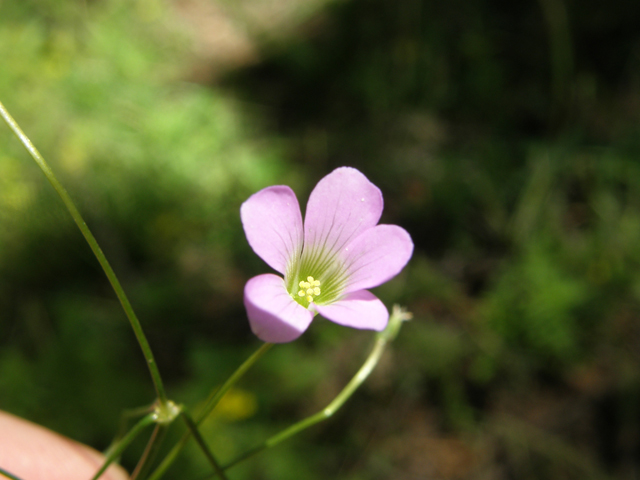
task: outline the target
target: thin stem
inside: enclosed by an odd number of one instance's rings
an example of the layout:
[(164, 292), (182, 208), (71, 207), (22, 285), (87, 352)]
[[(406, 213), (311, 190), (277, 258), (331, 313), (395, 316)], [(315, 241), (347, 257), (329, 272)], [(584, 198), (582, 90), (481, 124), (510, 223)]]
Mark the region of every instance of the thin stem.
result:
[[(251, 366), (274, 345), (270, 343), (265, 343), (257, 350), (244, 362), (240, 366), (219, 389), (212, 391), (207, 400), (204, 408), (196, 418), (195, 421), (196, 425), (200, 425), (205, 418), (210, 414), (225, 394), (246, 372)], [(191, 432), (187, 431), (178, 442), (171, 450), (149, 478), (149, 480), (159, 480), (173, 463), (191, 436)]]
[(200, 433), (197, 426), (191, 417), (186, 412), (182, 411), (181, 415), (189, 430), (214, 469), (217, 475), (223, 480), (228, 480), (218, 461), (216, 459), (203, 438)]
[(274, 446), (296, 434), (320, 422), (329, 418), (336, 412), (364, 381), (369, 375), (377, 363), (387, 343), (386, 339), (382, 338), (378, 338), (369, 356), (361, 368), (347, 385), (329, 405), (319, 412), (304, 419), (278, 433), (269, 438), (261, 444), (257, 446), (228, 463), (222, 468), (226, 470), (251, 457), (263, 450)]
[(239, 379), (248, 371), (250, 367), (270, 349), (274, 345), (271, 343), (264, 343), (261, 347), (250, 356), (227, 380), (219, 389), (212, 391), (206, 401), (205, 406), (196, 419), (198, 425), (209, 415), (232, 386), (236, 384)]
[(66, 190), (58, 180), (45, 160), (6, 109), (0, 101), (0, 115), (36, 162), (60, 197), (103, 269), (127, 316), (144, 355), (159, 399), (161, 403), (167, 403), (167, 398), (161, 377), (151, 349), (138, 319), (119, 281), (96, 240)]
[(147, 473), (159, 449), (167, 431), (167, 425), (157, 423), (146, 447), (131, 476), (131, 480), (143, 479), (146, 478)]
[(0, 469), (0, 475), (1, 477), (5, 477), (11, 480), (22, 480), (21, 478), (14, 475), (1, 468)]
[(362, 366), (351, 380), (339, 394), (321, 411), (302, 420), (267, 439), (266, 441), (250, 450), (223, 466), (224, 471), (266, 449), (274, 446), (302, 431), (332, 416), (343, 405), (368, 377), (377, 364), (387, 344), (397, 336), (402, 322), (411, 318), (411, 314), (395, 305), (388, 325), (384, 331), (378, 334), (372, 350)]
[(125, 410), (121, 415), (117, 434), (107, 449), (103, 453), (105, 457), (109, 456), (114, 449), (118, 448), (119, 444), (126, 432), (128, 426), (129, 420), (134, 417), (141, 417), (147, 414), (152, 414), (155, 408), (155, 404), (152, 405)]
[(155, 413), (150, 413), (141, 419), (114, 448), (111, 449), (106, 457), (105, 462), (92, 478), (92, 480), (95, 480), (99, 478), (109, 466), (112, 463), (117, 459), (128, 445), (141, 433), (143, 429), (155, 422)]

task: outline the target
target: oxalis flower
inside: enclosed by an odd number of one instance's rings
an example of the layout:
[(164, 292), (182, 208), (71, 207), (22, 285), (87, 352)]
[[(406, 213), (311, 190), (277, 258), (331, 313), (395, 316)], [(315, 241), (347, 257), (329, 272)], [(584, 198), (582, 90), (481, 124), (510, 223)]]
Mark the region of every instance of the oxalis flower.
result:
[(241, 207), (241, 219), (249, 244), (257, 255), (285, 278), (272, 274), (258, 275), (247, 282), (244, 292), (244, 302), (252, 330), (262, 341), (274, 343), (290, 342), (299, 336), (308, 328), (316, 313), (340, 325), (361, 329), (384, 330), (390, 316), (383, 303), (366, 289), (380, 285), (400, 272), (412, 255), (413, 243), (408, 233), (400, 227), (393, 225), (377, 225), (383, 209), (382, 192), (355, 168), (343, 167), (335, 170), (320, 181), (313, 190), (308, 201), (304, 223), (296, 196), (289, 186), (272, 186), (255, 193)]

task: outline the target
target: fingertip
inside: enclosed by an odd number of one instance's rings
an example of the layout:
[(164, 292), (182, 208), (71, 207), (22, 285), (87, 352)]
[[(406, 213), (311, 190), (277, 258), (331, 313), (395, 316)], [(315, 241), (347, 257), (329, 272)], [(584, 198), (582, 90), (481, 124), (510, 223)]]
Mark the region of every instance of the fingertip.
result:
[[(50, 430), (5, 412), (0, 411), (0, 467), (23, 480), (86, 480), (92, 478), (105, 461), (103, 455), (89, 447), (62, 436)], [(128, 480), (128, 476), (124, 469), (118, 465), (111, 465), (99, 479), (104, 480)]]

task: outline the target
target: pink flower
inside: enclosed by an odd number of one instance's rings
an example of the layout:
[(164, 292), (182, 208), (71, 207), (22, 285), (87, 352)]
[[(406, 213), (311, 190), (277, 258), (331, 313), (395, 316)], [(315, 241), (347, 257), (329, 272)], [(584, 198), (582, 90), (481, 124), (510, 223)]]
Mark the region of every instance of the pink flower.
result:
[(383, 209), (382, 192), (355, 168), (342, 167), (335, 170), (320, 181), (309, 197), (304, 224), (296, 196), (289, 186), (272, 186), (255, 193), (241, 207), (241, 218), (248, 241), (255, 253), (285, 278), (272, 274), (258, 275), (247, 282), (244, 292), (244, 302), (252, 330), (262, 341), (274, 343), (290, 342), (300, 336), (309, 326), (316, 313), (338, 324), (360, 329), (384, 330), (390, 316), (383, 303), (366, 289), (380, 285), (399, 273), (411, 257), (413, 250), (412, 240), (406, 230), (394, 225), (377, 225)]

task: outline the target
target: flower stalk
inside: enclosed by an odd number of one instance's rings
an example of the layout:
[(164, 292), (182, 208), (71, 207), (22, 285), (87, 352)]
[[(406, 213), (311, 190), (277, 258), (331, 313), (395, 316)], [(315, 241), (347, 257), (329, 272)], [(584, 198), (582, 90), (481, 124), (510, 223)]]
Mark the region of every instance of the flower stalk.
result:
[[(270, 343), (265, 343), (257, 350), (244, 362), (236, 370), (226, 381), (220, 388), (213, 390), (206, 401), (205, 406), (195, 420), (196, 429), (212, 411), (223, 397), (239, 380), (249, 369), (259, 359), (274, 345)], [(173, 463), (188, 441), (196, 430), (191, 427), (182, 437), (166, 456), (161, 463), (151, 475), (148, 480), (159, 480)]]
[(216, 474), (223, 480), (227, 480), (227, 478), (217, 459), (216, 459), (198, 430), (197, 426), (193, 419), (185, 412), (181, 412), (181, 416), (185, 422), (189, 430), (205, 455), (213, 467)]
[(261, 444), (246, 452), (223, 466), (224, 471), (234, 466), (264, 450), (273, 447), (287, 439), (308, 428), (329, 418), (334, 415), (362, 384), (367, 379), (378, 363), (388, 343), (394, 340), (398, 333), (403, 322), (412, 318), (412, 314), (395, 305), (387, 326), (383, 331), (378, 333), (373, 347), (364, 363), (344, 389), (322, 410), (302, 420), (267, 439)]
[(0, 115), (29, 153), (60, 197), (100, 264), (121, 304), (130, 323), (145, 358), (159, 400), (162, 404), (166, 404), (168, 400), (160, 374), (153, 353), (137, 317), (116, 275), (95, 238), (66, 190), (58, 180), (50, 167), (36, 148), (9, 113), (0, 101)]
[(155, 413), (149, 413), (140, 420), (138, 422), (118, 443), (115, 447), (109, 451), (102, 466), (91, 479), (93, 480), (97, 480), (106, 470), (122, 453), (131, 442), (148, 426), (152, 424), (156, 421), (155, 417)]
[(131, 476), (131, 480), (145, 479), (150, 468), (160, 448), (168, 429), (168, 424), (156, 423), (154, 429), (142, 455), (137, 464)]

